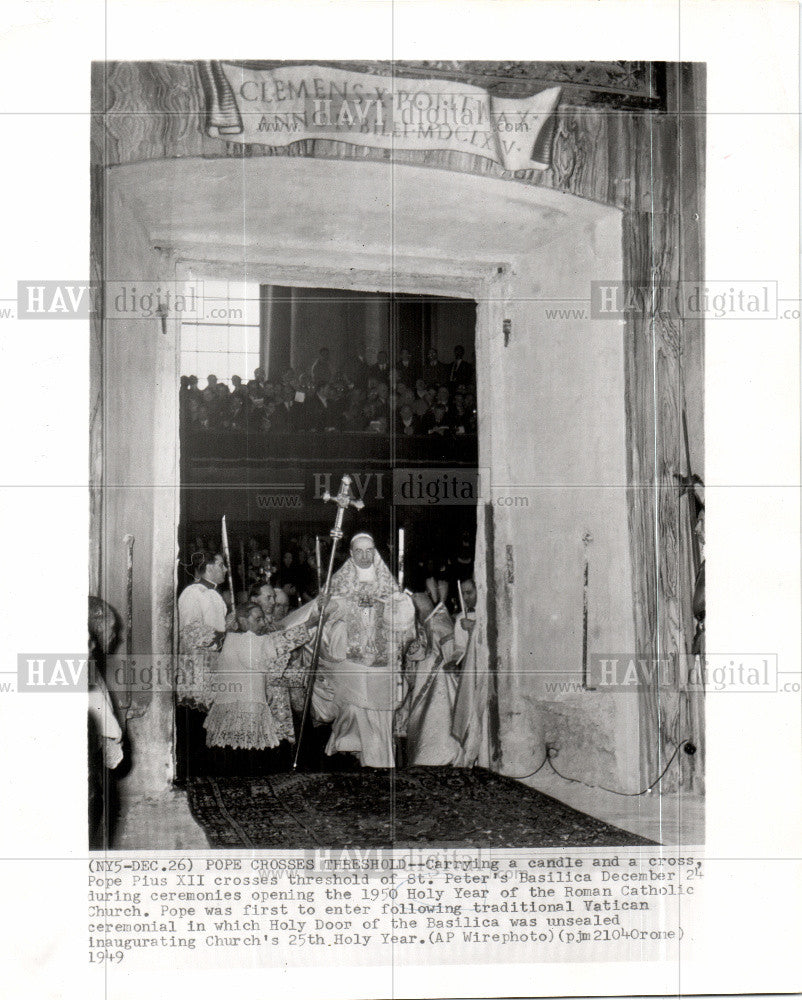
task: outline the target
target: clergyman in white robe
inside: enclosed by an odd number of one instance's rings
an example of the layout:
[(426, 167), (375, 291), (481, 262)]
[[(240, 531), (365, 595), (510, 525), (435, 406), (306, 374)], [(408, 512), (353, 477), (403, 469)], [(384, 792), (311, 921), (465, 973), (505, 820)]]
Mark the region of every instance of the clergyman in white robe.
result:
[[(402, 657), (404, 647), (414, 633), (414, 609), (410, 598), (402, 593), (386, 565), (375, 550), (371, 536), (359, 533), (351, 541), (351, 557), (334, 576), (321, 643), (320, 659), (312, 695), (312, 712), (314, 721), (333, 725), (325, 753), (353, 753), (364, 767), (390, 768), (395, 766), (394, 737), (394, 715), (403, 698)], [(371, 565), (358, 566), (359, 541), (372, 550)]]
[(408, 656), (406, 674), (408, 687), (406, 728), (408, 761), (412, 765), (447, 766), (454, 762), (460, 750), (460, 744), (452, 735), (453, 718), (457, 688), (457, 676), (455, 672), (454, 631), (450, 616), (442, 602), (433, 608), (431, 599), (425, 593), (414, 597), (421, 621), (419, 629), (420, 650)]

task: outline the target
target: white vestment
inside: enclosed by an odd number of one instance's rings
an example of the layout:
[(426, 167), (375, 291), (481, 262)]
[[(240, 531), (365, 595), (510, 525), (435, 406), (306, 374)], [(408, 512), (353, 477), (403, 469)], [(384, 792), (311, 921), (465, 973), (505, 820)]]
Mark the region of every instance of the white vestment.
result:
[(451, 734), (458, 676), (454, 673), (454, 631), (450, 617), (444, 605), (440, 602), (423, 623), (422, 630), (425, 634), (425, 648), (421, 659), (407, 664), (408, 695), (407, 744), (409, 763), (415, 765), (442, 766), (452, 764), (459, 753), (460, 745)]
[(477, 654), (477, 632), (481, 626), (477, 623), (470, 636), (460, 672), (451, 733), (461, 746), (454, 760), (454, 766), (471, 768), (475, 766), (489, 767), (490, 762), (488, 719), (489, 679), (485, 655), (481, 660)]
[(289, 699), (289, 686), (303, 683), (303, 667), (290, 664), (290, 652), (308, 639), (307, 627), (300, 625), (261, 635), (252, 632), (227, 634), (215, 670), (211, 671), (209, 689), (212, 706), (204, 723), (208, 746), (231, 747), (235, 749), (265, 749), (277, 746), (281, 740), (295, 741), (295, 737)]
[(403, 697), (401, 666), (403, 648), (412, 634), (415, 612), (410, 599), (402, 594), (384, 562), (375, 553), (373, 566), (362, 571), (350, 558), (332, 579), (332, 597), (327, 608), (317, 674), (312, 696), (312, 712), (317, 723), (332, 722), (332, 732), (326, 748), (327, 755), (345, 751), (356, 755), (363, 766), (387, 768), (395, 766), (394, 741), (394, 714)]
[(195, 707), (204, 708), (209, 705), (209, 675), (216, 665), (218, 653), (218, 635), (225, 632), (226, 606), (224, 600), (214, 587), (202, 582), (196, 582), (186, 587), (179, 596), (178, 603), (180, 659), (175, 681), (178, 701)]

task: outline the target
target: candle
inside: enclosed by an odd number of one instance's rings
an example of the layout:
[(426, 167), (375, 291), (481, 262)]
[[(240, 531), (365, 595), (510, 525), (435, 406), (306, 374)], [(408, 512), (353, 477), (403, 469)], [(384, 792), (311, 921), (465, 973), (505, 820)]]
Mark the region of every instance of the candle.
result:
[(404, 588), (404, 529), (399, 527), (398, 536), (398, 579), (399, 587), (403, 592)]

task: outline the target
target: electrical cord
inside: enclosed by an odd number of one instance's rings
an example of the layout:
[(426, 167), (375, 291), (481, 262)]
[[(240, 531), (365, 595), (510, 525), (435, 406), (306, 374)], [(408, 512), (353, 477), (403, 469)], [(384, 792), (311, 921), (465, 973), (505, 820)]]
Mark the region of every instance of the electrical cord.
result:
[(540, 772), (547, 763), (555, 774), (563, 780), (572, 783), (582, 784), (589, 788), (598, 788), (610, 793), (625, 797), (636, 797), (647, 794), (661, 781), (682, 749), (691, 757), (696, 751), (696, 747), (690, 740), (685, 739), (680, 742), (663, 770), (657, 778), (643, 790), (635, 792), (624, 792), (601, 785), (592, 784), (583, 780), (567, 776), (558, 771), (552, 762), (553, 758), (558, 756), (559, 750), (551, 746), (547, 746), (544, 760), (537, 769), (528, 774), (521, 776), (504, 774), (504, 776), (519, 780), (523, 780), (533, 777)]

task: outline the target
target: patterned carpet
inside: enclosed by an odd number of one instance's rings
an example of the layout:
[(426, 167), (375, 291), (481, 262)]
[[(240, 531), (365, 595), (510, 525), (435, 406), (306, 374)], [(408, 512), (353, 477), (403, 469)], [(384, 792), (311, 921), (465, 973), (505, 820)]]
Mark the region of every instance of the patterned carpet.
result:
[(442, 847), (578, 847), (648, 845), (651, 841), (602, 822), (513, 780), (480, 768), (466, 770), (447, 767), (419, 767), (393, 771), (366, 769), (350, 772), (277, 774), (251, 778), (191, 778), (187, 785), (190, 808), (205, 832), (211, 847), (229, 848), (400, 847), (427, 845)]

